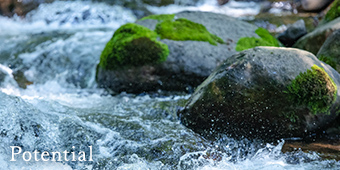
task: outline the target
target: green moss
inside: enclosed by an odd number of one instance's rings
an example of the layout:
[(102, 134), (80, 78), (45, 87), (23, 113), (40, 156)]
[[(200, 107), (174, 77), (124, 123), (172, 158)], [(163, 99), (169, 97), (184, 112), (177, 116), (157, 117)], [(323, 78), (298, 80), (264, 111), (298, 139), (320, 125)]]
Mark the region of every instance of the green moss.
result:
[(291, 112), (288, 112), (284, 114), (285, 118), (289, 119), (290, 121), (294, 123), (298, 121), (296, 120), (299, 120), (298, 116), (296, 115), (294, 111), (289, 111)]
[(266, 29), (262, 28), (258, 28), (255, 32), (260, 38), (252, 37), (243, 37), (238, 40), (236, 47), (236, 51), (241, 51), (259, 46), (269, 46), (280, 47), (280, 44), (278, 40), (269, 33)]
[(322, 56), (319, 57), (319, 61), (320, 60), (331, 66), (332, 68), (336, 69), (336, 63), (331, 57), (327, 57), (322, 55)]
[(336, 18), (340, 17), (340, 0), (335, 0), (332, 5), (330, 9), (325, 16), (324, 20), (327, 22), (334, 20)]
[(328, 114), (331, 106), (335, 101), (336, 99), (337, 88), (336, 85), (330, 76), (326, 73), (324, 69), (314, 65), (311, 70), (307, 70), (307, 72), (301, 73), (294, 79), (288, 87), (288, 91), (287, 92), (291, 101), (299, 106), (306, 106), (314, 114), (323, 113)]
[(158, 15), (152, 15), (144, 17), (140, 19), (141, 21), (144, 20), (151, 19), (159, 21), (168, 20), (173, 20), (175, 18), (175, 14), (162, 14)]
[(166, 60), (169, 54), (169, 50), (167, 45), (157, 40), (158, 35), (153, 31), (143, 26), (138, 25), (136, 24), (130, 23), (122, 26), (116, 31), (110, 41), (106, 45), (101, 55), (100, 60), (99, 66), (105, 69), (113, 70), (120, 67), (131, 66), (139, 66), (147, 64), (154, 64), (162, 62)]
[(210, 33), (202, 24), (199, 24), (183, 18), (179, 18), (181, 19), (171, 20), (164, 20), (164, 21), (157, 24), (156, 27), (155, 31), (159, 34), (162, 39), (168, 39), (180, 41), (192, 40), (195, 41), (203, 41), (208, 42), (213, 45), (217, 45), (217, 43), (223, 43), (222, 39), (215, 35)]

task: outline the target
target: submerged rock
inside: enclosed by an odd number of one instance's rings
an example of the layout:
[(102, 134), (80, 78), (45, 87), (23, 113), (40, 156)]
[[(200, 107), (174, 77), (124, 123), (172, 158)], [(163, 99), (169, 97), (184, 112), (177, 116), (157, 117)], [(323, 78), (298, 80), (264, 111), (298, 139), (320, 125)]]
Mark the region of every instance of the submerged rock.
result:
[(308, 153), (312, 152), (316, 152), (318, 156), (324, 159), (340, 161), (340, 145), (339, 141), (320, 141), (309, 143), (307, 143), (299, 141), (286, 141), (281, 150), (284, 153), (291, 152), (302, 151)]
[(18, 83), (21, 83), (17, 81), (13, 75), (12, 70), (9, 68), (1, 64), (0, 65), (0, 87), (4, 87), (7, 86), (7, 85), (16, 87), (22, 85)]
[(335, 118), (340, 106), (340, 85), (340, 76), (334, 69), (320, 61), (312, 54), (301, 50), (289, 48), (263, 47), (258, 47), (236, 54), (229, 58), (210, 75), (197, 89), (188, 102), (183, 110), (178, 113), (182, 123), (196, 132), (207, 137), (212, 137), (219, 133), (223, 133), (238, 138), (262, 139), (268, 141), (274, 141), (280, 138), (303, 137), (320, 130), (324, 127), (332, 122)]
[(0, 85), (3, 83), (6, 77), (6, 73), (2, 70), (0, 70)]
[(235, 49), (236, 43), (241, 37), (258, 37), (255, 33), (257, 27), (224, 15), (202, 12), (183, 12), (178, 14), (168, 15), (156, 15), (143, 18), (135, 23), (131, 23), (123, 26), (117, 30), (106, 46), (101, 56), (101, 60), (97, 68), (97, 74), (96, 78), (99, 86), (110, 89), (114, 92), (142, 93), (142, 92), (162, 90), (171, 91), (185, 91), (197, 86), (225, 59), (236, 53)]
[(331, 66), (340, 73), (340, 34), (340, 30), (338, 30), (334, 32), (333, 33), (326, 41), (322, 46), (320, 50), (317, 55), (318, 58)]
[(318, 27), (313, 31), (300, 38), (293, 46), (294, 47), (306, 50), (316, 55), (324, 42), (325, 42), (329, 35), (330, 35), (336, 30), (340, 29), (340, 17), (324, 25), (322, 25)]

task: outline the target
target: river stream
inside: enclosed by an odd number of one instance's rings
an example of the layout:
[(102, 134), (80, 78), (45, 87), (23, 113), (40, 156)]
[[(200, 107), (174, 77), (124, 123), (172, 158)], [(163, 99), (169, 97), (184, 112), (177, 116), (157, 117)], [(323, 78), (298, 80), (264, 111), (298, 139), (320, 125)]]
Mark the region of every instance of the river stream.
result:
[[(145, 94), (135, 95), (123, 93), (115, 96), (108, 95), (106, 91), (97, 87), (95, 80), (95, 72), (99, 57), (106, 43), (118, 27), (129, 22), (134, 22), (137, 18), (131, 10), (120, 6), (88, 1), (57, 1), (47, 4), (41, 4), (39, 8), (27, 14), (26, 18), (15, 17), (11, 18), (0, 17), (0, 101), (0, 169), (6, 170), (13, 169), (154, 169), (318, 169), (326, 168), (339, 169), (340, 163), (333, 160), (324, 160), (315, 152), (305, 153), (298, 150), (291, 153), (282, 153), (283, 139), (274, 144), (268, 144), (250, 140), (235, 140), (226, 136), (222, 136), (213, 141), (204, 139), (180, 123), (176, 113), (190, 95), (171, 94), (166, 96), (154, 94)], [(260, 7), (259, 3), (239, 2), (232, 1), (228, 4), (221, 7), (214, 0), (199, 1), (195, 6), (170, 5), (163, 7), (146, 6), (152, 13), (171, 13), (186, 10), (195, 10), (215, 12), (237, 17), (259, 14)], [(75, 152), (84, 151), (89, 159), (90, 151), (93, 161), (72, 161), (72, 153), (67, 155), (68, 161), (33, 161), (24, 161), (20, 155), (15, 155), (15, 161), (11, 161), (13, 152), (11, 146), (18, 146), (24, 151), (32, 152), (36, 150), (40, 152), (46, 151), (50, 152), (57, 151), (62, 152), (66, 150)], [(22, 85), (18, 84), (15, 80), (15, 75), (21, 75), (27, 78)], [(26, 89), (20, 88), (27, 85)]]

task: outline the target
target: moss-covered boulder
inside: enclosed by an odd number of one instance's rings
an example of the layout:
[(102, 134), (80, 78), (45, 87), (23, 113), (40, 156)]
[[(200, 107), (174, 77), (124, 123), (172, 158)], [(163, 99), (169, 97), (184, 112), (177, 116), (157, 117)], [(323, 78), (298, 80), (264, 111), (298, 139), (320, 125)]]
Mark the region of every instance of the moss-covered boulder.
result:
[(318, 26), (315, 30), (307, 34), (299, 39), (293, 46), (294, 47), (309, 51), (316, 55), (321, 47), (328, 37), (330, 35), (336, 30), (340, 29), (340, 17), (336, 19), (323, 25)]
[(340, 30), (336, 30), (338, 31), (333, 32), (333, 34), (329, 37), (328, 38), (322, 46), (320, 50), (317, 55), (317, 56), (319, 59), (319, 60), (323, 61), (331, 66), (340, 73)]
[(169, 54), (169, 50), (167, 45), (157, 40), (157, 34), (153, 31), (143, 26), (132, 23), (128, 23), (120, 27), (114, 34), (111, 40), (107, 44), (101, 55), (99, 66), (100, 67), (107, 70), (114, 70), (126, 67), (136, 66), (140, 66), (146, 64), (154, 64), (164, 62)]
[(236, 43), (241, 37), (259, 37), (255, 34), (256, 26), (235, 19), (224, 15), (202, 12), (183, 12), (177, 14), (148, 16), (139, 20), (135, 23), (126, 24), (117, 30), (102, 52), (101, 58), (97, 68), (97, 74), (96, 78), (99, 86), (110, 89), (114, 92), (120, 92), (125, 91), (129, 93), (138, 93), (161, 90), (170, 91), (187, 91), (198, 85), (206, 79), (214, 69), (227, 58), (236, 53), (235, 49)]
[(179, 112), (179, 116), (183, 124), (196, 132), (208, 137), (212, 137), (220, 133), (228, 134), (233, 137), (239, 138), (262, 139), (268, 141), (274, 141), (281, 138), (300, 137), (304, 137), (316, 132), (321, 131), (334, 120), (337, 114), (336, 112), (340, 106), (340, 75), (328, 65), (320, 61), (312, 54), (308, 52), (291, 48), (263, 47), (258, 47), (241, 52), (230, 57), (209, 76), (197, 89), (187, 103), (184, 109)]

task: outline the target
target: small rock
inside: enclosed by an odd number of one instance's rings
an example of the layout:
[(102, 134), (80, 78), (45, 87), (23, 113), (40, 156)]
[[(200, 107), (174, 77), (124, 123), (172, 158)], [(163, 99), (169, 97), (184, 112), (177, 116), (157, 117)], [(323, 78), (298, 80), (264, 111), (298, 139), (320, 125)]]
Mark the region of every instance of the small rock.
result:
[(306, 34), (307, 34), (307, 31), (305, 25), (304, 20), (300, 19), (302, 20), (299, 20), (290, 26), (289, 25), (288, 29), (279, 35), (278, 38), (281, 42), (282, 43), (287, 47), (291, 47), (297, 40)]

